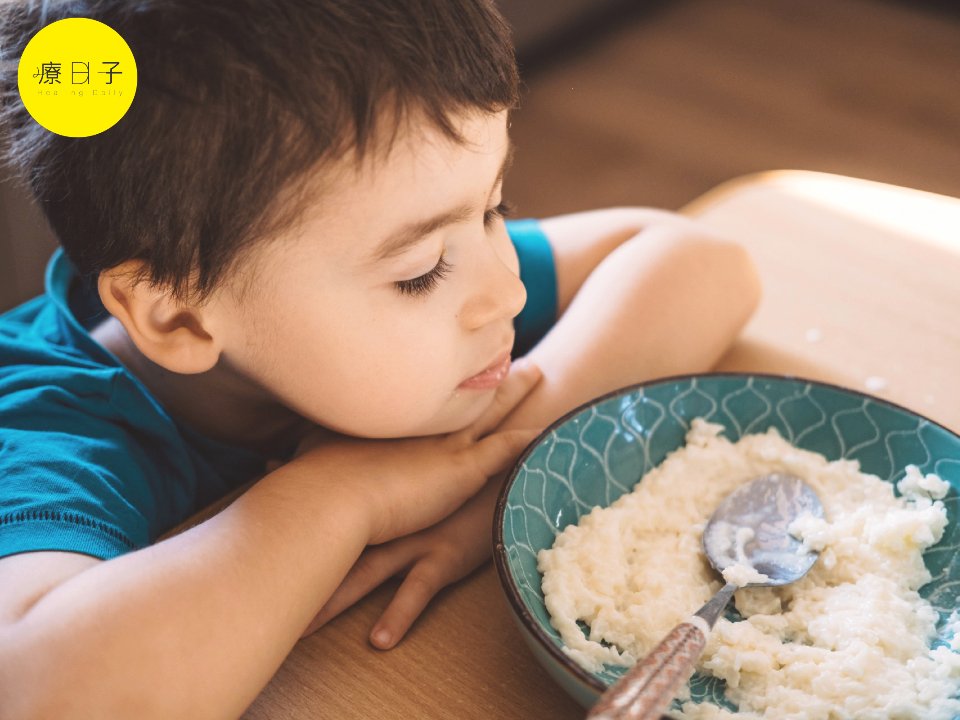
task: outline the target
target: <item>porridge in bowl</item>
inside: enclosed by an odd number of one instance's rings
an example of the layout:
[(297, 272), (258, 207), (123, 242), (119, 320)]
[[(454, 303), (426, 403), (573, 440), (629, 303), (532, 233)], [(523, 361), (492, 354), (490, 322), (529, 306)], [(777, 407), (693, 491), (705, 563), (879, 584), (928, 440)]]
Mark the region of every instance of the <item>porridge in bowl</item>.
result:
[(792, 531), (821, 556), (805, 578), (785, 587), (740, 589), (734, 599), (740, 618), (718, 620), (697, 670), (726, 681), (726, 698), (740, 708), (736, 713), (709, 702), (684, 702), (676, 718), (952, 718), (960, 714), (960, 657), (950, 645), (932, 648), (939, 614), (917, 591), (931, 579), (921, 553), (940, 540), (948, 520), (942, 500), (950, 486), (936, 476), (908, 467), (896, 497), (891, 484), (862, 471), (854, 460), (828, 461), (823, 455), (794, 447), (773, 429), (732, 442), (721, 436), (722, 426), (694, 419), (684, 445), (646, 474), (636, 488), (605, 508), (598, 507), (561, 531), (553, 546), (538, 553), (545, 604), (564, 643), (564, 652), (591, 673), (610, 665), (629, 666), (655, 646), (667, 632), (701, 606), (723, 583), (704, 558), (700, 542), (705, 524), (720, 501), (740, 484), (774, 471), (800, 476), (815, 490), (824, 506), (825, 519), (807, 518), (796, 522)]

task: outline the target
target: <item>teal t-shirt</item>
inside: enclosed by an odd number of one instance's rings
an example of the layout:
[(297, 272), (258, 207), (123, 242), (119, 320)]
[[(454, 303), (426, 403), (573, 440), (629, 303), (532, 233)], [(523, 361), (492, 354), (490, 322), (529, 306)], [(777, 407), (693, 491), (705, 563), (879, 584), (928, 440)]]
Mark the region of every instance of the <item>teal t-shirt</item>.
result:
[[(0, 557), (22, 552), (48, 550), (69, 551), (106, 559), (143, 547), (203, 508), (263, 473), (267, 457), (205, 437), (174, 421), (138, 379), (88, 333), (107, 316), (94, 287), (82, 281), (64, 253), (58, 249), (47, 266), (45, 293), (0, 316)], [(527, 306), (515, 320), (516, 336), (514, 356), (524, 355), (552, 326), (556, 312), (556, 277), (551, 248), (535, 220), (510, 221), (507, 227), (520, 259), (520, 273), (528, 294)]]

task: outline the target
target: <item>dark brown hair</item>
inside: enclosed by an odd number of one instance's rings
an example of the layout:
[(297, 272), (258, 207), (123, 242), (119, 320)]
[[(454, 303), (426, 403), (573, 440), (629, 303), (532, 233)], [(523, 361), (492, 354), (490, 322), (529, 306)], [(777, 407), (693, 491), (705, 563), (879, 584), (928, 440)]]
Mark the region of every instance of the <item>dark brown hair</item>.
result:
[[(217, 288), (245, 249), (294, 225), (303, 210), (305, 197), (281, 203), (281, 191), (301, 183), (310, 172), (354, 149), (358, 158), (368, 152), (385, 116), (391, 118), (392, 134), (413, 109), (421, 112), (450, 138), (461, 141), (450, 119), (453, 113), (469, 110), (493, 112), (516, 106), (518, 79), (508, 28), (490, 0), (33, 0), (4, 3), (0, 13), (0, 128), (4, 161), (32, 192), (63, 248), (83, 276), (91, 277), (126, 260), (139, 259), (147, 265), (143, 279), (168, 286), (179, 299), (203, 299)], [(90, 17), (111, 26), (127, 41), (137, 62), (138, 86), (130, 111), (111, 129), (88, 138), (69, 138), (46, 131), (27, 114), (17, 91), (17, 64), (27, 42), (42, 27), (66, 17)]]

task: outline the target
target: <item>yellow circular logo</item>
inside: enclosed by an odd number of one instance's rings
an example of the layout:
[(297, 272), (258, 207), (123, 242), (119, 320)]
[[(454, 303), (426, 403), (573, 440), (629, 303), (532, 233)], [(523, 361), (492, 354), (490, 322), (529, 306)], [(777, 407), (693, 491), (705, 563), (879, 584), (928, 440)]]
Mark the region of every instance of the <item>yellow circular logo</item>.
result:
[(52, 132), (69, 137), (87, 137), (107, 130), (121, 119), (132, 103), (137, 83), (137, 70), (133, 54), (124, 39), (106, 24), (87, 18), (66, 18), (44, 27), (29, 41), (21, 57), (18, 68), (19, 93), (27, 110), (38, 123)]

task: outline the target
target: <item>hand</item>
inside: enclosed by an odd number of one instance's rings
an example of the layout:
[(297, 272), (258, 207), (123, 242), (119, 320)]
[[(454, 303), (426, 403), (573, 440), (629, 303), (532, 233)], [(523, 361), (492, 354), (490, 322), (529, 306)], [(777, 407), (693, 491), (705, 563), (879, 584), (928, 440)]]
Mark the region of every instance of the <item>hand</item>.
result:
[(406, 577), (370, 633), (370, 643), (381, 649), (389, 649), (398, 643), (435, 595), (443, 588), (467, 576), (489, 558), (491, 548), (489, 533), (496, 497), (502, 478), (498, 477), (490, 481), (484, 489), (448, 518), (425, 530), (366, 550), (303, 634), (308, 635), (358, 601), (386, 580), (403, 572)]
[(541, 378), (540, 368), (525, 362), (516, 362), (498, 390), (490, 407), (478, 420), (462, 430), (444, 435), (375, 441), (338, 435), (334, 440), (324, 430), (303, 440), (296, 456), (284, 468), (321, 476), (317, 479), (334, 484), (338, 492), (347, 494), (362, 509), (368, 524), (368, 544), (380, 544), (430, 526), (450, 514), (481, 488), (488, 479), (506, 468), (538, 433), (540, 429), (515, 429), (493, 432), (503, 419), (526, 397)]

